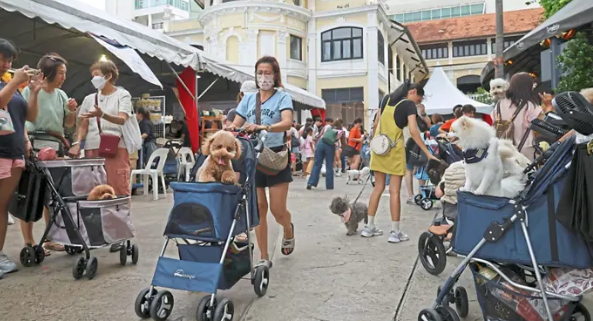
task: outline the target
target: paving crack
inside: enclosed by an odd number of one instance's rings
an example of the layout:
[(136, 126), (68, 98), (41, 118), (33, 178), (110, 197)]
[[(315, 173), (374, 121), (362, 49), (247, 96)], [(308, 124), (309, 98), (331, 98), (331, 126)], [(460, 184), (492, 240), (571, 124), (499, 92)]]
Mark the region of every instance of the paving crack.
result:
[(394, 316), (393, 321), (397, 321), (400, 314), (401, 313), (405, 303), (406, 298), (414, 277), (417, 267), (419, 259), (419, 257), (416, 257), (416, 259), (414, 263), (411, 271), (409, 275), (403, 292), (396, 309)]

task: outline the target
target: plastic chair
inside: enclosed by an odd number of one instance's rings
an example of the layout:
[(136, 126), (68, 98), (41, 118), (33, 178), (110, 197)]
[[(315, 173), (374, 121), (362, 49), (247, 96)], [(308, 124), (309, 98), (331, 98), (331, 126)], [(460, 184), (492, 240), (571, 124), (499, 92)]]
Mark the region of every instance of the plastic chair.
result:
[[(148, 195), (148, 187), (149, 181), (148, 179), (149, 175), (152, 179), (153, 185), (153, 200), (158, 200), (159, 184), (159, 176), (160, 178), (160, 182), (162, 185), (165, 197), (167, 196), (166, 187), (163, 171), (164, 166), (170, 149), (163, 148), (159, 148), (153, 152), (148, 161), (144, 169), (137, 169), (132, 171), (130, 177), (130, 184), (132, 187), (135, 175), (142, 175), (142, 179), (141, 181), (143, 185), (144, 195)], [(156, 158), (159, 158), (158, 164), (156, 169), (151, 169), (152, 165)]]
[(187, 147), (183, 147), (178, 151), (179, 167), (177, 177), (178, 181), (183, 171), (185, 171), (185, 182), (188, 182), (190, 178), (190, 174), (192, 169), (195, 164), (195, 158), (193, 153), (191, 149)]

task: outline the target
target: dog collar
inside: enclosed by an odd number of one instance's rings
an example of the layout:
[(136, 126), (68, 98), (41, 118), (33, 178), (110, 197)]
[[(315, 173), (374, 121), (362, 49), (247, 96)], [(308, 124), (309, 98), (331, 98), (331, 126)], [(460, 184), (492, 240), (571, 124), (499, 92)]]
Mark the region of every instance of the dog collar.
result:
[(488, 150), (487, 152), (488, 147), (484, 148), (486, 149), (479, 148), (481, 149), (472, 149), (464, 150), (463, 153), (464, 160), (466, 164), (474, 164), (479, 162), (486, 158), (488, 155)]
[(348, 210), (341, 214), (340, 216), (343, 223), (344, 223), (348, 222), (351, 216), (351, 210), (349, 207)]

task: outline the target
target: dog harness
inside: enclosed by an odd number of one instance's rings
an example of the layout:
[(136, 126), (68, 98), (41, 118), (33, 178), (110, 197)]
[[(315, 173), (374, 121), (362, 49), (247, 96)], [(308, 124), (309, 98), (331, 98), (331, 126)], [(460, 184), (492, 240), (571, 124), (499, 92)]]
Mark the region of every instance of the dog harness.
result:
[(348, 210), (345, 212), (339, 215), (343, 223), (347, 223), (349, 220), (351, 216), (351, 210), (349, 207)]
[(478, 163), (484, 159), (488, 156), (488, 150), (487, 152), (488, 147), (487, 147), (483, 149), (482, 148), (478, 149), (472, 149), (464, 150), (463, 153), (464, 160), (466, 164), (473, 164)]

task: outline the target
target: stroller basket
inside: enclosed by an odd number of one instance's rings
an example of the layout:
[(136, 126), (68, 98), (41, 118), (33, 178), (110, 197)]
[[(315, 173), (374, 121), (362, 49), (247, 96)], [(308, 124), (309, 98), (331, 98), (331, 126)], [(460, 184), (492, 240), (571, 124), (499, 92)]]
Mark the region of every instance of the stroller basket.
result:
[[(126, 240), (134, 237), (134, 230), (131, 222), (130, 211), (130, 197), (123, 197), (111, 200), (67, 202), (66, 203), (68, 208), (60, 211), (57, 215), (55, 221), (48, 234), (48, 238), (55, 242), (57, 242), (67, 245), (82, 246), (83, 242), (90, 248), (96, 248)], [(64, 210), (69, 210), (72, 216), (73, 222), (68, 216), (63, 214)], [(83, 239), (82, 240), (74, 230), (78, 229)]]
[[(546, 266), (561, 267), (588, 268), (593, 265), (587, 246), (581, 238), (567, 230), (555, 217), (560, 194), (565, 182), (565, 178), (549, 187), (548, 192), (538, 197), (526, 210), (526, 221), (530, 239), (538, 264)], [(467, 256), (484, 237), (489, 238), (487, 234), (492, 222), (502, 223), (513, 215), (520, 206), (513, 205), (509, 199), (485, 196), (478, 196), (468, 193), (458, 192), (458, 214), (454, 239), (454, 252)], [(505, 263), (514, 263), (532, 265), (525, 237), (521, 225), (517, 222), (510, 226), (508, 231), (499, 239), (495, 242), (486, 242), (473, 257)]]
[[(485, 320), (508, 321), (549, 321), (544, 305), (542, 297), (535, 293), (516, 288), (511, 285), (498, 275), (491, 275), (494, 273), (482, 273), (478, 264), (472, 263), (470, 267), (474, 277), (474, 281), (478, 299)], [(551, 297), (547, 297), (554, 320), (552, 321), (559, 321), (568, 320), (579, 303)], [(525, 280), (523, 279), (511, 269), (502, 267), (501, 270), (510, 278), (515, 282), (523, 285), (527, 285)]]
[[(228, 237), (236, 211), (243, 194), (240, 186), (217, 183), (186, 183), (176, 182), (171, 184), (174, 191), (174, 198), (175, 202), (165, 229), (164, 235), (173, 238), (178, 238), (198, 240), (210, 242), (224, 242)], [(241, 211), (231, 236), (235, 236), (248, 230), (244, 205), (239, 210)], [(256, 226), (259, 220), (250, 212), (250, 220), (251, 226)]]

